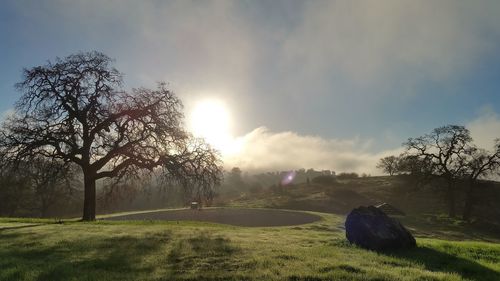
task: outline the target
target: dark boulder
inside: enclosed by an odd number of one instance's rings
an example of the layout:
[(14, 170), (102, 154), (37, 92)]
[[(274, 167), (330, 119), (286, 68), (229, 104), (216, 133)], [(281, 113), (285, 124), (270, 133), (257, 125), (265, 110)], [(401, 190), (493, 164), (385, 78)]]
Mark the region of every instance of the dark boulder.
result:
[(350, 242), (367, 249), (376, 250), (407, 248), (416, 246), (416, 241), (409, 231), (397, 220), (388, 216), (381, 210), (373, 206), (367, 207), (360, 207), (352, 210), (347, 217), (345, 222), (346, 236)]

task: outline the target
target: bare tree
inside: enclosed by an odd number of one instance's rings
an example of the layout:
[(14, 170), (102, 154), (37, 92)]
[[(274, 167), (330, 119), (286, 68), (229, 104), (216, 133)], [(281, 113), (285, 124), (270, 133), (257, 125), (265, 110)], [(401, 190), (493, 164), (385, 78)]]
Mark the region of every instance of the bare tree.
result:
[(28, 178), (35, 197), (37, 201), (35, 205), (41, 217), (46, 217), (50, 208), (60, 200), (66, 199), (76, 192), (74, 185), (76, 178), (76, 173), (74, 165), (68, 165), (57, 159), (47, 159), (38, 157), (25, 162), (24, 165), (15, 170), (24, 172), (26, 177)]
[(407, 150), (407, 154), (425, 160), (430, 167), (429, 170), (436, 176), (445, 179), (447, 184), (446, 188), (446, 192), (449, 210), (449, 216), (453, 218), (456, 214), (455, 203), (455, 195), (456, 181), (464, 175), (466, 168), (465, 153), (470, 149), (472, 140), (469, 130), (462, 126), (452, 125), (448, 125), (434, 129), (430, 134), (415, 138), (411, 138), (404, 144)]
[(10, 161), (17, 161), (33, 157), (46, 157), (50, 159), (59, 159), (65, 163), (74, 163), (81, 167), (84, 180), (84, 197), (83, 220), (94, 220), (96, 207), (96, 180), (104, 178), (113, 178), (136, 173), (140, 170), (152, 171), (157, 168), (162, 168), (169, 177), (179, 180), (188, 188), (194, 182), (206, 190), (219, 183), (222, 174), (219, 157), (216, 152), (199, 140), (194, 140), (183, 128), (182, 102), (162, 83), (154, 90), (140, 88), (127, 92), (122, 90), (122, 75), (111, 64), (111, 59), (102, 53), (90, 52), (76, 54), (33, 68), (24, 70), (23, 81), (16, 86), (23, 94), (16, 106), (15, 114), (5, 121), (0, 132), (0, 145), (6, 158)]
[(376, 167), (376, 168), (380, 169), (385, 173), (389, 174), (390, 176), (394, 175), (397, 171), (398, 170), (398, 166), (399, 158), (395, 156), (391, 155), (392, 156), (387, 156), (380, 159)]
[(0, 197), (11, 196), (10, 200), (0, 200), (0, 205), (10, 205), (13, 213), (7, 212), (10, 216), (19, 211), (22, 215), (37, 216), (45, 217), (51, 207), (66, 201), (77, 194), (74, 183), (76, 180), (75, 167), (54, 159), (47, 159), (38, 157), (15, 163), (3, 161), (0, 165)]
[(466, 151), (465, 160), (467, 169), (466, 174), (468, 182), (468, 186), (466, 190), (465, 199), (465, 203), (462, 218), (464, 220), (469, 220), (472, 214), (473, 207), (475, 203), (475, 195), (474, 191), (477, 189), (479, 178), (487, 176), (495, 172), (500, 166), (500, 139), (497, 138), (494, 151), (490, 152), (483, 149), (479, 149), (475, 147), (472, 147)]
[(29, 180), (25, 175), (19, 173), (11, 167), (2, 165), (0, 171), (0, 216), (13, 216), (17, 214), (26, 215), (26, 210), (29, 210), (33, 202), (32, 192)]

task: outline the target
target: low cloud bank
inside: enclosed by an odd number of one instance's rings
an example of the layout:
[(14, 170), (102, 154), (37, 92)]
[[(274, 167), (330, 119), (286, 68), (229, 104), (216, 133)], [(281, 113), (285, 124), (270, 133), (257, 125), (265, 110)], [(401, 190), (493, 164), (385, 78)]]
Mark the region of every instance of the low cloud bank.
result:
[[(238, 151), (224, 156), (224, 164), (226, 168), (239, 167), (245, 171), (254, 172), (277, 171), (305, 168), (313, 168), (318, 170), (327, 169), (339, 172), (350, 172), (365, 173), (379, 176), (382, 172), (375, 167), (380, 158), (390, 155), (398, 155), (404, 151), (402, 146), (387, 150), (374, 152), (371, 145), (373, 140), (362, 140), (358, 138), (348, 139), (329, 139), (318, 136), (304, 135), (289, 131), (281, 132), (274, 132), (265, 127), (260, 127), (241, 137), (236, 139)], [(483, 148), (492, 149), (495, 139), (500, 137), (500, 116), (492, 110), (484, 110), (479, 116), (465, 124), (470, 131), (476, 145)], [(402, 142), (406, 140), (406, 136), (401, 138)]]
[(475, 143), (480, 147), (490, 150), (493, 148), (494, 142), (495, 139), (500, 138), (500, 117), (497, 113), (492, 110), (487, 108), (477, 118), (466, 124), (466, 126), (470, 131)]
[(371, 140), (363, 141), (357, 138), (348, 140), (326, 139), (318, 136), (300, 135), (294, 132), (273, 132), (265, 127), (259, 127), (246, 135), (236, 140), (239, 146), (239, 152), (224, 156), (224, 161), (226, 168), (239, 167), (245, 171), (256, 172), (297, 169), (302, 168), (327, 169), (339, 172), (355, 172), (375, 175), (381, 173), (375, 167), (378, 160), (382, 157), (393, 154), (399, 154), (402, 149), (397, 149), (373, 153), (369, 151)]

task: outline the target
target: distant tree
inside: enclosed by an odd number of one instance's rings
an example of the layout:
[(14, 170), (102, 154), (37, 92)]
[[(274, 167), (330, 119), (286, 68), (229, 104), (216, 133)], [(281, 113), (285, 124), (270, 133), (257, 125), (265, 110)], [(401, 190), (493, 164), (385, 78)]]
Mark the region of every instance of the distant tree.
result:
[(478, 180), (482, 177), (488, 176), (498, 170), (500, 166), (500, 139), (496, 139), (495, 149), (491, 152), (485, 150), (472, 147), (466, 151), (466, 166), (467, 170), (465, 171), (468, 182), (468, 186), (466, 190), (465, 199), (465, 204), (462, 217), (463, 220), (468, 220), (470, 219), (475, 201), (475, 191), (478, 185)]
[(25, 174), (19, 172), (11, 167), (2, 165), (0, 172), (0, 216), (12, 216), (16, 215), (27, 216), (31, 215), (31, 209), (33, 202), (33, 193), (30, 184), (29, 178), (27, 178)]
[(111, 66), (111, 59), (102, 53), (90, 52), (76, 54), (39, 66), (24, 70), (23, 81), (16, 85), (23, 94), (16, 106), (15, 114), (5, 121), (0, 132), (0, 147), (5, 161), (27, 161), (31, 158), (42, 157), (50, 159), (58, 159), (67, 164), (72, 163), (79, 165), (83, 173), (84, 189), (83, 220), (94, 220), (96, 212), (96, 181), (105, 178), (117, 178), (143, 170), (163, 169), (166, 176), (199, 193), (211, 194), (212, 187), (219, 183), (222, 175), (219, 157), (204, 141), (194, 139), (182, 127), (182, 102), (161, 82), (155, 90), (140, 88), (129, 92), (122, 90), (122, 74)]
[(399, 158), (396, 156), (387, 156), (380, 159), (376, 167), (376, 168), (380, 169), (385, 173), (390, 174), (388, 175), (393, 176), (398, 170), (398, 166)]
[(446, 188), (446, 192), (449, 210), (449, 216), (454, 217), (456, 213), (455, 190), (457, 180), (463, 176), (466, 168), (465, 155), (468, 149), (470, 149), (472, 140), (469, 130), (462, 126), (452, 125), (448, 125), (434, 129), (430, 134), (415, 138), (411, 138), (405, 143), (407, 154), (418, 163), (424, 163), (428, 166), (426, 170), (434, 176), (444, 179), (447, 183)]
[(415, 155), (402, 154), (398, 156), (398, 160), (397, 169), (394, 173), (403, 174), (408, 174), (412, 175), (421, 173), (424, 171), (425, 163), (424, 158), (416, 155)]
[(415, 184), (416, 188), (429, 183), (437, 178), (432, 160), (428, 157), (423, 157), (414, 155), (402, 154), (398, 157), (398, 162), (396, 174), (402, 174), (410, 176)]
[(74, 188), (74, 184), (77, 180), (76, 174), (74, 170), (75, 166), (66, 165), (60, 161), (54, 160), (50, 161), (44, 158), (36, 158), (29, 161), (22, 161), (12, 166), (10, 162), (3, 162), (1, 166), (0, 179), (0, 205), (5, 206), (13, 212), (3, 211), (0, 212), (11, 216), (15, 214), (26, 216), (37, 216), (46, 217), (51, 207), (57, 213), (62, 214), (69, 210), (55, 210), (55, 207), (62, 207), (76, 196), (78, 192)]
[(22, 169), (29, 180), (34, 193), (37, 208), (41, 217), (46, 217), (50, 208), (62, 200), (65, 200), (71, 196), (71, 194), (76, 193), (74, 185), (76, 173), (74, 166), (66, 164), (57, 159), (35, 158), (23, 165)]
[(227, 184), (233, 187), (240, 188), (244, 187), (244, 183), (242, 175), (242, 170), (238, 167), (233, 167), (227, 176)]
[(355, 179), (359, 177), (359, 175), (358, 174), (354, 172), (348, 173), (346, 173), (344, 172), (339, 174), (335, 177), (340, 180), (349, 179)]

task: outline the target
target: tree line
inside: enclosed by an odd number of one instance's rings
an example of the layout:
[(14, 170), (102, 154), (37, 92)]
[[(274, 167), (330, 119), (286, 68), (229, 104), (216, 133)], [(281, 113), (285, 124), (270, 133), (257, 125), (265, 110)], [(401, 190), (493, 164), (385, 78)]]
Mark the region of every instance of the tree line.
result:
[(455, 217), (457, 213), (457, 196), (459, 183), (466, 183), (462, 213), (462, 220), (470, 220), (474, 206), (478, 203), (475, 196), (480, 185), (480, 180), (499, 174), (500, 170), (500, 139), (496, 139), (494, 146), (491, 150), (480, 148), (474, 144), (469, 130), (463, 126), (453, 125), (449, 125), (436, 128), (429, 133), (415, 138), (409, 138), (404, 144), (405, 152), (398, 156), (388, 156), (379, 160), (377, 167), (390, 175), (406, 174), (414, 176), (415, 180), (424, 183), (435, 183), (443, 191), (448, 208), (449, 217)]

